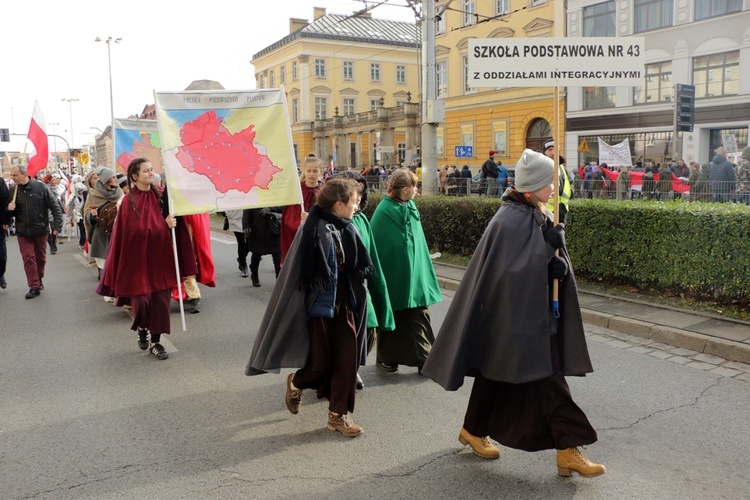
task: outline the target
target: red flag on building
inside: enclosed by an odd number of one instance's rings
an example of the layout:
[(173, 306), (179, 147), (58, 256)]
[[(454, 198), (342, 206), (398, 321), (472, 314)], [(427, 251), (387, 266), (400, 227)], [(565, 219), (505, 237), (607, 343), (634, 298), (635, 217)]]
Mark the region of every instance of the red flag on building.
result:
[(35, 103), (28, 134), (28, 138), (32, 143), (35, 150), (33, 154), (30, 158), (27, 166), (28, 174), (33, 177), (40, 171), (47, 167), (49, 156), (49, 146), (45, 120), (38, 102)]

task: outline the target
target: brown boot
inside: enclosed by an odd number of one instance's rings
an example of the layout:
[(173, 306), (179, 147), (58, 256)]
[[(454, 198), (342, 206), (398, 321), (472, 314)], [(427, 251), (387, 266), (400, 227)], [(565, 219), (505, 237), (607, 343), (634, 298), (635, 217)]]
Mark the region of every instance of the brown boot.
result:
[(576, 447), (563, 450), (557, 450), (557, 459), (556, 459), (559, 475), (567, 477), (570, 476), (572, 471), (577, 472), (580, 476), (587, 477), (596, 477), (605, 473), (607, 469), (602, 465), (593, 463), (588, 460)]
[(329, 412), (328, 419), (327, 429), (331, 431), (337, 431), (348, 437), (354, 437), (358, 436), (364, 432), (361, 426), (355, 424), (347, 414), (338, 414), (333, 412)]
[(288, 409), (292, 414), (297, 414), (301, 408), (302, 398), (302, 390), (293, 387), (293, 380), (294, 374), (290, 374), (287, 379), (286, 390), (285, 402)]
[(462, 427), (458, 439), (462, 445), (470, 445), (476, 455), (482, 458), (489, 459), (497, 459), (500, 455), (500, 450), (490, 442), (489, 437), (477, 437), (472, 435)]

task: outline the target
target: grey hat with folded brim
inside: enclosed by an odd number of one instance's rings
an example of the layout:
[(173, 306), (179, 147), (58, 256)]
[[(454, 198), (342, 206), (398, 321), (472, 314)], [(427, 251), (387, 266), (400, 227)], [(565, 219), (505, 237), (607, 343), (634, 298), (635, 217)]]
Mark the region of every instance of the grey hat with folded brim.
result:
[(522, 193), (530, 193), (538, 190), (553, 183), (554, 168), (554, 164), (553, 160), (541, 153), (526, 148), (522, 154), (516, 165), (515, 172), (515, 184), (516, 190)]

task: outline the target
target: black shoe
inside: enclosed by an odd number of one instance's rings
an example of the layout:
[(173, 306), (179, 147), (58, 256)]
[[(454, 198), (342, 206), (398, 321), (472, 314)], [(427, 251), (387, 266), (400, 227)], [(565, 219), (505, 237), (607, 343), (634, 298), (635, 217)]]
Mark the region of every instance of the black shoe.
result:
[(141, 350), (145, 350), (148, 349), (149, 345), (148, 338), (148, 333), (147, 329), (138, 329), (138, 346)]
[(357, 390), (361, 390), (364, 388), (364, 384), (359, 374), (357, 374), (356, 379), (356, 388)]
[(33, 288), (29, 290), (29, 291), (25, 296), (26, 299), (31, 299), (40, 296), (40, 290), (38, 289), (33, 289)]
[(200, 312), (201, 304), (201, 298), (191, 299), (192, 306), (191, 313), (198, 313)]
[(241, 262), (239, 258), (237, 260), (239, 265), (238, 267), (242, 277), (247, 279), (248, 275), (248, 267), (246, 262)]
[(388, 372), (394, 372), (398, 370), (398, 365), (396, 364), (388, 364), (380, 362), (381, 361), (376, 361), (376, 366), (382, 370)]
[(157, 343), (151, 345), (150, 353), (156, 357), (160, 360), (168, 359), (169, 355), (161, 344)]
[(5, 276), (0, 276), (0, 287), (1, 289), (5, 289), (7, 287), (7, 283), (5, 278), (3, 277)]
[(255, 274), (251, 276), (252, 283), (254, 287), (259, 287), (261, 286), (258, 275), (255, 275)]

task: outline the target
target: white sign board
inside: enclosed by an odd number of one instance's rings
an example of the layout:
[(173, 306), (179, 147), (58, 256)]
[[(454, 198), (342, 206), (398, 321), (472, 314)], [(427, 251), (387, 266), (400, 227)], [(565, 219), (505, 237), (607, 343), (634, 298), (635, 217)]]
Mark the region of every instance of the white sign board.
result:
[(599, 164), (605, 163), (611, 167), (619, 167), (623, 166), (632, 167), (632, 159), (629, 146), (629, 140), (627, 139), (615, 145), (611, 145), (607, 143), (600, 138), (598, 138), (599, 156)]
[(645, 54), (643, 37), (582, 37), (578, 38), (521, 38), (473, 39), (469, 41), (469, 57), (468, 62), (469, 78), (467, 83), (468, 87), (538, 87), (571, 86), (634, 86), (643, 85), (644, 75)]

